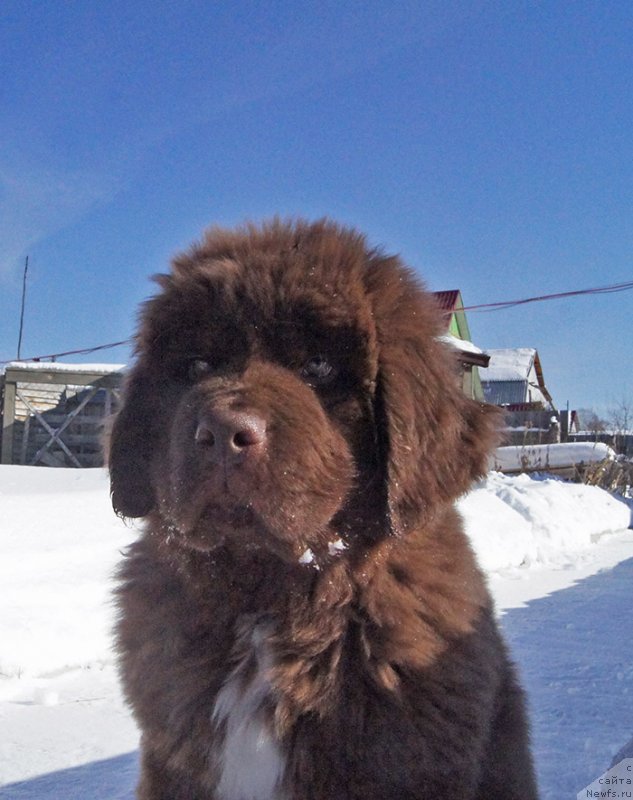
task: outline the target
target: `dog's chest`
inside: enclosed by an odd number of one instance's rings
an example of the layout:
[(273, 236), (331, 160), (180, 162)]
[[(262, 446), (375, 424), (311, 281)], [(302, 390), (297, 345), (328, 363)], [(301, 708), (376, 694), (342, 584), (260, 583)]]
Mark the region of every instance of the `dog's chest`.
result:
[(285, 768), (285, 760), (282, 748), (274, 733), (272, 722), (274, 703), (270, 681), (270, 671), (273, 666), (273, 658), (270, 645), (271, 627), (264, 622), (244, 620), (235, 649), (235, 665), (217, 696), (212, 715), (218, 732), (215, 756), (219, 767), (219, 778), (216, 790), (219, 800), (285, 800), (281, 787)]

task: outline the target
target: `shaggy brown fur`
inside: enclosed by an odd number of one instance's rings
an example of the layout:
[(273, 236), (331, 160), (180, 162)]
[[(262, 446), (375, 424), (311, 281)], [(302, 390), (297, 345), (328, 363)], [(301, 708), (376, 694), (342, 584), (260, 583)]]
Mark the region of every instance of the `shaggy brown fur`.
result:
[(277, 220), (261, 227), (210, 231), (204, 240), (174, 262), (172, 272), (157, 279), (163, 291), (144, 306), (134, 368), (111, 436), (110, 461), (113, 505), (121, 516), (146, 518), (145, 530), (120, 569), (118, 638), (123, 685), (143, 733), (139, 799), (159, 800), (532, 800), (536, 797), (522, 696), (494, 620), (490, 598), (452, 503), (482, 474), (495, 439), (495, 414), (458, 391), (452, 354), (437, 338), (443, 328), (433, 301), (399, 260), (368, 248), (362, 235), (327, 221), (286, 223)]

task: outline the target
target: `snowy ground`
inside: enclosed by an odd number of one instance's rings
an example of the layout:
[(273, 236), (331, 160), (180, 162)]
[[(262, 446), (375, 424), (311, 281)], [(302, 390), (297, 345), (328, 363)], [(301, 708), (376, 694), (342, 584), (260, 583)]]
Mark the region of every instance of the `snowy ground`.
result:
[[(1, 466), (0, 477), (0, 800), (105, 800), (132, 800), (137, 764), (138, 733), (120, 696), (108, 642), (113, 612), (109, 602), (109, 579), (120, 552), (135, 534), (112, 515), (105, 476), (100, 470), (57, 470)], [(524, 477), (510, 478), (494, 473), (460, 503), (471, 539), (487, 572), (501, 620), (529, 694), (536, 761), (543, 800), (571, 798), (604, 771), (633, 732), (633, 620), (630, 612), (633, 581), (633, 534), (629, 507), (598, 489)]]

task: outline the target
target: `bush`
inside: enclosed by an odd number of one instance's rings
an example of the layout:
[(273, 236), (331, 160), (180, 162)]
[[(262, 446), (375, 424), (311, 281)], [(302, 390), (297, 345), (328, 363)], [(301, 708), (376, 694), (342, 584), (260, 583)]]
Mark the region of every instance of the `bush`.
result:
[(611, 492), (616, 492), (626, 497), (631, 497), (631, 488), (633, 484), (633, 462), (624, 459), (612, 460), (606, 459), (602, 461), (588, 466), (584, 473), (584, 483), (597, 486)]

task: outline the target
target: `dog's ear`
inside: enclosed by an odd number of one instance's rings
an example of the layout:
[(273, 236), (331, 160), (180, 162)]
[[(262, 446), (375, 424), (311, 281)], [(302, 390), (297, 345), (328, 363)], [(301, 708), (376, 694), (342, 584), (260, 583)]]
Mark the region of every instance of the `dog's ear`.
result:
[(378, 372), (376, 402), (376, 423), (385, 479), (389, 522), (392, 533), (399, 534), (431, 518), (440, 507), (455, 500), (487, 471), (488, 457), (497, 442), (498, 416), (497, 409), (469, 398), (462, 392), (457, 375), (457, 359), (453, 349), (438, 338), (443, 331), (441, 316), (434, 300), (396, 258), (375, 258), (370, 261), (366, 282), (374, 310), (378, 353)]
[(107, 460), (110, 474), (111, 496), (114, 509), (119, 516), (133, 518), (145, 516), (154, 508), (155, 502), (150, 476), (150, 465), (153, 436), (152, 425), (154, 410), (151, 405), (147, 376), (137, 367), (129, 374), (123, 394), (122, 405), (115, 418), (109, 435)]

